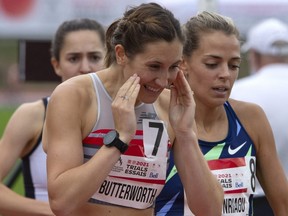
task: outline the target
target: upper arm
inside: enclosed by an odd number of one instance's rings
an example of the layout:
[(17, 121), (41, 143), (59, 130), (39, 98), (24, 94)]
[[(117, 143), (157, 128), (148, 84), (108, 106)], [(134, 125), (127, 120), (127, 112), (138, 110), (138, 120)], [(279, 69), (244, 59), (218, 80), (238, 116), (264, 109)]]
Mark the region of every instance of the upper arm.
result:
[(7, 124), (0, 142), (0, 178), (2, 178), (7, 175), (7, 174), (14, 164), (18, 158), (22, 157), (30, 151), (34, 147), (41, 132), (43, 124), (44, 118), (44, 106), (41, 100), (35, 102), (22, 104), (13, 114)]
[(50, 178), (54, 179), (63, 172), (83, 163), (82, 136), (82, 129), (83, 131), (82, 123), (84, 118), (81, 112), (85, 113), (81, 105), (85, 96), (79, 89), (73, 87), (73, 85), (66, 84), (64, 85), (59, 85), (53, 93), (48, 104), (45, 125), (45, 132), (43, 135), (43, 140), (47, 150), (47, 159), (48, 179)]
[(275, 145), (274, 136), (269, 122), (263, 109), (258, 105), (254, 103), (239, 101), (230, 99), (229, 101), (231, 104), (242, 124), (254, 143), (256, 150), (257, 155), (262, 152), (269, 152), (269, 149), (276, 152)]
[[(265, 113), (261, 107), (255, 104), (249, 103), (244, 103), (237, 106), (236, 110), (238, 110), (237, 114), (240, 120), (251, 137), (255, 145), (256, 151), (256, 158), (257, 172), (256, 170), (257, 177), (268, 198), (270, 194), (274, 194), (274, 197), (278, 197), (275, 194), (280, 191), (281, 186), (283, 190), (287, 187), (286, 178), (277, 155), (276, 146), (273, 133), (269, 122), (267, 118)], [(280, 181), (274, 181), (276, 177)], [(280, 190), (275, 190), (278, 186)]]
[(258, 148), (256, 153), (257, 157), (256, 163), (257, 167), (257, 172), (256, 170), (257, 177), (268, 198), (268, 199), (272, 197), (273, 200), (277, 199), (281, 199), (279, 192), (281, 193), (285, 191), (288, 193), (287, 188), (287, 182), (286, 177), (282, 168), (282, 166), (277, 153), (276, 146), (273, 133), (269, 122), (263, 110), (261, 108), (259, 112), (261, 116), (259, 119), (263, 119), (259, 121), (258, 140), (257, 144)]

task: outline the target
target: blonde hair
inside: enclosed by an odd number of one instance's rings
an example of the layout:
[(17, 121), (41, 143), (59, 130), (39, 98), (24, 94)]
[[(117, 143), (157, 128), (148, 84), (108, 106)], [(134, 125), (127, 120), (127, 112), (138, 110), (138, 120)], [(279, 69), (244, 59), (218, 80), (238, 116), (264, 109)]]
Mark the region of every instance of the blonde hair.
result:
[(184, 24), (182, 29), (186, 40), (185, 40), (183, 52), (184, 56), (191, 56), (192, 52), (197, 49), (198, 49), (201, 36), (203, 33), (207, 33), (216, 31), (220, 31), (228, 35), (235, 35), (240, 42), (240, 36), (239, 32), (232, 19), (231, 18), (212, 12), (204, 11), (200, 13), (199, 13)]

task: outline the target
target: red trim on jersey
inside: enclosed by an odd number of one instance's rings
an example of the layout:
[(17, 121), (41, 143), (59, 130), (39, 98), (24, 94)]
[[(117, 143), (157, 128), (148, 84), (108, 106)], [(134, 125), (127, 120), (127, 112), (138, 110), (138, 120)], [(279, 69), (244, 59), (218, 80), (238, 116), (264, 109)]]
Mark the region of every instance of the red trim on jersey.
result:
[(228, 159), (223, 159), (211, 160), (207, 161), (208, 163), (208, 165), (211, 170), (224, 169), (230, 168), (234, 168), (247, 165), (246, 164), (245, 162), (245, 158), (226, 158)]
[[(145, 156), (144, 152), (143, 137), (143, 130), (136, 130), (135, 136), (140, 136), (140, 137), (136, 139), (132, 139), (129, 144), (129, 146), (127, 150), (124, 154), (125, 155), (132, 156), (143, 157)], [(91, 136), (86, 137), (82, 142), (88, 145), (97, 146), (99, 149), (103, 144), (103, 138), (108, 132), (112, 130), (113, 129), (99, 129), (101, 130), (97, 130), (90, 133), (93, 134), (99, 134), (99, 137), (95, 137)]]
[(236, 194), (243, 193), (247, 193), (247, 188), (242, 188), (244, 189), (232, 190), (228, 191), (230, 190), (226, 191), (223, 192), (226, 194), (231, 194), (238, 193)]
[(124, 179), (133, 181), (138, 182), (142, 182), (154, 184), (164, 185), (166, 180), (149, 179), (134, 178), (130, 178), (117, 176), (109, 175), (109, 177), (117, 178), (120, 179)]

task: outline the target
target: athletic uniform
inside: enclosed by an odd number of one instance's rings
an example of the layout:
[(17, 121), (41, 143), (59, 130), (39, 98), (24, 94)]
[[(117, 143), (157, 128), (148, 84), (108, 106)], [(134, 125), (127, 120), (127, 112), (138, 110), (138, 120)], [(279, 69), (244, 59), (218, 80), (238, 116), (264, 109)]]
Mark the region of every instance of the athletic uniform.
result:
[[(32, 198), (38, 200), (48, 201), (47, 183), (46, 162), (46, 154), (43, 149), (42, 144), (42, 131), (36, 143), (36, 144), (32, 150), (25, 156), (22, 159), (22, 168), (24, 181), (25, 195), (27, 197)], [(45, 113), (46, 111), (47, 105), (49, 98), (44, 98), (42, 99), (45, 109)], [(44, 124), (44, 120), (43, 118), (43, 122)]]
[[(256, 171), (256, 162), (255, 157), (256, 153), (254, 144), (239, 120), (228, 101), (224, 105), (228, 119), (229, 127), (229, 131), (227, 136), (224, 140), (217, 142), (207, 142), (199, 139), (199, 144), (204, 155), (212, 172), (221, 184), (225, 194), (222, 211), (222, 215), (229, 216), (243, 216), (252, 215), (252, 200), (255, 189)], [(165, 186), (156, 201), (156, 205), (155, 212), (157, 216), (188, 216), (193, 215), (189, 209), (186, 202), (185, 193), (178, 174), (174, 164), (173, 154), (171, 154), (168, 171), (168, 175)]]
[[(131, 141), (128, 149), (119, 159), (112, 170), (102, 184), (98, 190), (91, 198), (89, 202), (94, 203), (98, 203), (110, 205), (118, 205), (132, 208), (145, 209), (153, 206), (156, 198), (162, 189), (165, 183), (169, 150), (171, 146), (169, 140), (167, 131), (163, 122), (159, 119), (155, 110), (153, 104), (142, 104), (135, 108), (137, 123), (137, 128), (135, 136)], [(98, 112), (97, 121), (92, 131), (83, 141), (84, 154), (85, 162), (89, 160), (100, 148), (103, 144), (103, 138), (106, 133), (115, 128), (111, 107), (112, 99), (105, 89), (101, 81), (95, 73), (90, 74), (93, 81), (98, 101)]]

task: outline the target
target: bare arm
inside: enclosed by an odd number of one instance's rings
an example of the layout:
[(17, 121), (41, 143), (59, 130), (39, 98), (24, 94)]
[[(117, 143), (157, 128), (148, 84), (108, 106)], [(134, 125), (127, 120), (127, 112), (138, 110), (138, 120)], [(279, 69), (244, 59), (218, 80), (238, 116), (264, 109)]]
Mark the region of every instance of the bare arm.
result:
[(189, 85), (185, 79), (182, 73), (180, 73), (177, 78), (176, 82), (174, 83), (175, 87), (171, 89), (170, 121), (176, 137), (173, 145), (175, 157), (175, 163), (186, 193), (189, 207), (195, 215), (212, 216), (221, 215), (222, 206), (224, 197), (223, 189), (211, 172), (203, 155), (198, 144), (198, 139), (195, 132), (195, 120), (194, 122), (195, 104), (192, 92)]
[[(31, 150), (36, 143), (37, 140), (42, 128), (44, 116), (44, 107), (42, 101), (36, 101), (38, 102), (23, 104), (14, 112), (6, 127), (4, 133), (0, 141), (0, 178), (2, 182), (5, 176), (6, 177), (9, 172), (18, 159)], [(3, 215), (41, 215), (53, 215), (48, 203), (24, 197), (16, 193), (2, 183), (0, 185), (0, 213)]]
[(246, 104), (245, 110), (248, 116), (245, 117), (246, 121), (244, 121), (245, 127), (249, 128), (249, 134), (251, 134), (256, 147), (256, 155), (257, 159), (256, 161), (257, 169), (256, 173), (259, 181), (271, 206), (273, 210), (275, 215), (280, 216), (288, 215), (288, 186), (287, 179), (277, 155), (273, 133), (264, 111), (258, 105), (250, 104)]

